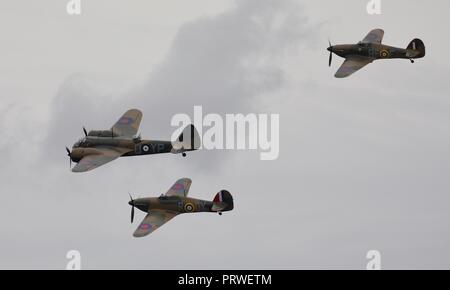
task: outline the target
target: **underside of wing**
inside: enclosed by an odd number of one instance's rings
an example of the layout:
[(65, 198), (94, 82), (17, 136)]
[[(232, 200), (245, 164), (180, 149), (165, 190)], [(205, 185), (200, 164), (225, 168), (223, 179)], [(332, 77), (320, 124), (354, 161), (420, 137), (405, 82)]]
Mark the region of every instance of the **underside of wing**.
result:
[(191, 183), (192, 183), (191, 179), (187, 178), (184, 178), (177, 180), (175, 183), (168, 191), (165, 195), (168, 196), (173, 196), (186, 197), (188, 194), (190, 187)]
[(90, 155), (85, 156), (79, 161), (77, 165), (72, 168), (72, 172), (84, 172), (92, 170), (107, 163), (116, 159), (128, 151), (124, 149), (120, 148), (97, 148), (98, 153)]
[(353, 57), (348, 57), (344, 62), (336, 73), (335, 76), (337, 78), (344, 78), (349, 76), (362, 68), (373, 61), (373, 59), (367, 57), (363, 57), (355, 56)]
[(136, 135), (139, 129), (140, 124), (142, 117), (142, 112), (136, 109), (130, 109), (121, 117), (111, 129), (114, 133), (124, 137), (130, 137), (130, 138)]
[(143, 237), (151, 233), (170, 220), (178, 214), (177, 212), (162, 210), (152, 210), (143, 220), (140, 224), (132, 236), (137, 237)]
[(382, 41), (384, 36), (384, 31), (381, 29), (373, 29), (362, 41), (362, 43), (376, 43), (381, 44)]

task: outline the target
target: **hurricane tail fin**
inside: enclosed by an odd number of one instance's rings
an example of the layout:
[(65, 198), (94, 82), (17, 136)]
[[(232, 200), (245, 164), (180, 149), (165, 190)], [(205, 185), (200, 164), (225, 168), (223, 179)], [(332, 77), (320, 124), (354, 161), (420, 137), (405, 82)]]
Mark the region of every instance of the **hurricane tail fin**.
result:
[(417, 39), (413, 39), (409, 44), (407, 48), (407, 56), (411, 58), (421, 58), (425, 56), (426, 52), (425, 46), (422, 40), (415, 38)]
[(233, 210), (234, 207), (233, 198), (229, 191), (223, 190), (222, 190), (216, 194), (213, 200), (212, 212), (213, 211), (221, 212), (225, 211), (229, 211)]

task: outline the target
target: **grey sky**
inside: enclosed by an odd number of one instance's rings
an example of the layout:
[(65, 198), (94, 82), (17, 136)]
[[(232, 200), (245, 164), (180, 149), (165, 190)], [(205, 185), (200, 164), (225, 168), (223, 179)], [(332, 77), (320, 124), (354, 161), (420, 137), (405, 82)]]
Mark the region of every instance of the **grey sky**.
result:
[[(383, 1), (383, 16), (369, 16), (365, 11), (366, 1), (276, 1), (109, 1), (84, 0), (83, 15), (76, 17), (65, 14), (65, 1), (47, 0), (32, 4), (27, 1), (4, 1), (0, 15), (2, 46), (0, 121), (1, 141), (0, 229), (2, 233), (0, 268), (65, 268), (65, 253), (72, 248), (81, 251), (83, 268), (142, 268), (147, 269), (210, 268), (365, 268), (367, 250), (376, 249), (381, 251), (383, 268), (450, 268), (449, 157), (450, 102), (448, 98), (450, 63), (444, 56), (450, 43), (447, 37), (449, 1)], [(82, 126), (92, 129), (109, 128), (126, 109), (138, 106), (144, 113), (140, 131), (145, 138), (165, 139), (171, 136), (170, 118), (177, 112), (192, 114), (194, 105), (203, 105), (205, 113), (279, 113), (281, 122), (280, 157), (277, 161), (260, 161), (257, 151), (197, 151), (184, 159), (177, 155), (150, 156), (142, 158), (123, 158), (87, 174), (71, 174), (64, 149), (82, 136)], [(138, 197), (164, 193), (176, 179), (185, 176), (193, 179), (190, 195), (210, 200), (219, 189), (228, 189), (235, 197), (235, 210), (221, 216), (204, 214), (180, 216), (147, 238), (135, 239), (131, 235), (136, 225), (129, 225), (128, 192)], [(407, 61), (376, 62), (348, 79), (338, 80), (332, 77), (343, 60), (334, 57), (332, 69), (327, 66), (327, 38), (336, 43), (358, 42), (370, 29), (385, 28), (385, 43), (405, 47), (415, 36), (424, 39), (428, 56), (412, 65)], [(143, 218), (144, 213), (137, 213), (136, 220)]]

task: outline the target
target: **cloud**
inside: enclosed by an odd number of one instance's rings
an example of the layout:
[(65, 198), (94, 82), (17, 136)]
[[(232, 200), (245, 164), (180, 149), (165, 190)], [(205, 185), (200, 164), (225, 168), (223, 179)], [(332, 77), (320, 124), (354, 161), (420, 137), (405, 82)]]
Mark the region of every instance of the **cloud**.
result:
[[(112, 86), (99, 75), (69, 67), (73, 73), (60, 87), (50, 104), (48, 119), (39, 118), (47, 100), (41, 94), (5, 110), (1, 126), (9, 140), (2, 143), (2, 185), (0, 225), (3, 236), (0, 268), (65, 268), (65, 253), (71, 249), (81, 250), (83, 268), (151, 268), (162, 269), (185, 268), (364, 268), (368, 249), (381, 250), (383, 268), (449, 268), (448, 193), (449, 104), (447, 74), (448, 62), (432, 51), (445, 47), (445, 27), (418, 22), (408, 29), (411, 37), (417, 34), (426, 39), (430, 54), (415, 65), (399, 61), (375, 63), (346, 80), (335, 80), (332, 75), (341, 61), (336, 61), (331, 69), (327, 67), (327, 33), (322, 33), (322, 27), (333, 26), (332, 39), (362, 38), (378, 19), (384, 20), (389, 42), (401, 43), (409, 41), (405, 29), (397, 25), (399, 20), (422, 15), (426, 9), (434, 9), (426, 3), (406, 13), (400, 4), (393, 5), (379, 18), (368, 17), (356, 0), (348, 8), (329, 0), (326, 11), (322, 2), (310, 1), (306, 12), (294, 1), (236, 1), (235, 6), (223, 13), (189, 22), (181, 27), (165, 57), (157, 66), (148, 68), (149, 74), (140, 86), (128, 88), (116, 83)], [(91, 129), (108, 128), (129, 106), (143, 109), (142, 137), (167, 139), (172, 129), (169, 123), (172, 113), (189, 112), (200, 103), (206, 112), (280, 112), (280, 159), (270, 162), (259, 161), (257, 152), (196, 151), (185, 158), (169, 154), (144, 158), (123, 158), (87, 174), (74, 174), (69, 171), (64, 149), (82, 135), (81, 126)], [(228, 189), (235, 197), (235, 210), (221, 216), (204, 214), (179, 216), (150, 237), (138, 240), (131, 237), (136, 225), (129, 225), (128, 192), (135, 196), (156, 196), (164, 192), (178, 177), (193, 178), (190, 196), (211, 200), (219, 189)], [(127, 22), (106, 24), (91, 14), (92, 22), (83, 24), (98, 32), (111, 24), (111, 31), (128, 31)], [(82, 54), (69, 54), (79, 63), (77, 68), (92, 65), (92, 59)], [(104, 54), (107, 61), (118, 57), (113, 45), (122, 39), (114, 39)], [(82, 32), (71, 43), (88, 47)], [(151, 34), (147, 39), (135, 39), (134, 43), (152, 42)], [(144, 212), (136, 211), (136, 222), (143, 218)], [(222, 249), (222, 259), (216, 259), (218, 246)], [(318, 28), (313, 22), (328, 19)], [(14, 127), (16, 116), (23, 120)], [(125, 68), (117, 65), (117, 70), (127, 73)], [(101, 43), (88, 42), (99, 49)], [(35, 152), (41, 152), (41, 158), (36, 158)], [(24, 77), (19, 83), (28, 83)], [(146, 59), (140, 56), (131, 60)]]
[(236, 6), (230, 10), (214, 17), (207, 17), (185, 24), (177, 34), (165, 60), (151, 72), (148, 81), (126, 93), (118, 92), (114, 95), (95, 91), (95, 83), (80, 75), (71, 76), (60, 88), (52, 105), (50, 126), (47, 143), (55, 151), (63, 144), (55, 144), (54, 139), (72, 140), (80, 130), (83, 123), (92, 128), (103, 124), (93, 120), (100, 120), (112, 124), (129, 107), (139, 107), (144, 113), (143, 128), (153, 134), (149, 138), (159, 137), (168, 138), (173, 130), (170, 126), (170, 119), (174, 113), (186, 113), (193, 115), (193, 105), (203, 105), (205, 113), (246, 112), (258, 110), (258, 101), (255, 97), (262, 93), (268, 93), (281, 88), (285, 80), (284, 72), (279, 60), (285, 57), (287, 51), (298, 47), (307, 30), (307, 20), (303, 15), (299, 6), (293, 1), (250, 1), (236, 1)]
[[(211, 200), (215, 192), (223, 188), (244, 192), (245, 185), (232, 185), (234, 177), (227, 178), (223, 173), (240, 164), (233, 164), (232, 160), (240, 160), (243, 153), (227, 152), (196, 152), (186, 160), (169, 155), (115, 161), (114, 165), (99, 169), (92, 174), (76, 175), (68, 171), (64, 147), (82, 135), (82, 126), (92, 129), (109, 128), (127, 108), (136, 107), (143, 111), (142, 136), (154, 139), (169, 138), (173, 129), (170, 125), (171, 116), (177, 112), (192, 113), (194, 105), (204, 105), (204, 113), (256, 112), (263, 107), (259, 95), (279, 91), (285, 84), (286, 78), (282, 63), (293, 51), (302, 45), (301, 40), (310, 33), (307, 20), (295, 1), (236, 1), (235, 8), (213, 17), (206, 17), (187, 23), (179, 30), (166, 57), (149, 75), (148, 80), (138, 87), (124, 91), (112, 91), (87, 74), (77, 73), (70, 76), (59, 88), (50, 105), (47, 135), (38, 147), (42, 153), (32, 167), (18, 173), (9, 187), (16, 193), (24, 211), (38, 209), (34, 215), (40, 235), (31, 237), (32, 233), (4, 224), (4, 229), (10, 233), (6, 239), (11, 243), (16, 239), (22, 240), (21, 247), (25, 247), (31, 239), (40, 246), (37, 252), (33, 246), (18, 259), (8, 254), (6, 260), (10, 265), (40, 267), (56, 267), (68, 248), (77, 247), (93, 261), (90, 267), (168, 267), (171, 257), (154, 253), (186, 234), (188, 227), (189, 219), (180, 218), (169, 235), (153, 242), (151, 253), (154, 264), (149, 265), (146, 258), (137, 264), (135, 256), (151, 254), (143, 243), (130, 238), (133, 230), (128, 224), (129, 207), (126, 203), (128, 193), (138, 196), (150, 190), (154, 196), (165, 191), (174, 180), (182, 176), (190, 176), (194, 181), (192, 196)], [(185, 257), (186, 267), (196, 267), (208, 262), (212, 256), (212, 249), (205, 251), (205, 258), (195, 263), (189, 253), (173, 253)], [(196, 216), (196, 228), (209, 228), (218, 220)], [(205, 248), (205, 231), (199, 231), (195, 238), (202, 240), (192, 247), (192, 254)], [(224, 218), (221, 223), (224, 232), (214, 238), (222, 238), (238, 220), (230, 215), (229, 225)], [(12, 216), (19, 224), (27, 219), (10, 208), (0, 214)], [(126, 244), (131, 253), (125, 256), (120, 250)], [(44, 255), (47, 262), (43, 264), (29, 261), (42, 260)], [(111, 251), (122, 260), (118, 265)], [(108, 249), (104, 248), (106, 236), (109, 241)], [(260, 161), (255, 154), (254, 161)], [(236, 243), (229, 250), (236, 249)], [(33, 203), (28, 202), (33, 196)]]

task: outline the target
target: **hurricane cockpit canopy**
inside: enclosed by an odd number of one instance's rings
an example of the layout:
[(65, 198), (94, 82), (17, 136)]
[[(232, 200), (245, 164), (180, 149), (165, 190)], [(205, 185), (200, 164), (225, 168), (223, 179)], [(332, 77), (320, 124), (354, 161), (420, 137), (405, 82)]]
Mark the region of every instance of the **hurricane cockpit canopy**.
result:
[(161, 194), (158, 198), (161, 200), (167, 200), (168, 198), (168, 196), (164, 194)]
[(365, 47), (369, 46), (369, 43), (364, 43), (366, 42), (359, 41), (357, 45), (361, 47)]

